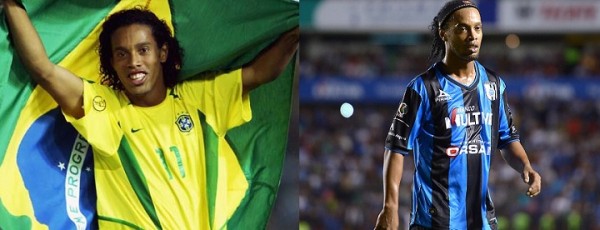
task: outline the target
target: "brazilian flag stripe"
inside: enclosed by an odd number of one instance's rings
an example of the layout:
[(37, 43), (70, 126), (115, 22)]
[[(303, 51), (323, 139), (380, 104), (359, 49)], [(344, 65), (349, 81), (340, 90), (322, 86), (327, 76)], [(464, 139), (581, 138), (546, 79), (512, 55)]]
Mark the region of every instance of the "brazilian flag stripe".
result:
[(215, 216), (215, 209), (217, 188), (218, 174), (218, 138), (216, 133), (208, 124), (206, 120), (206, 116), (202, 112), (198, 110), (199, 117), (203, 133), (204, 139), (204, 144), (206, 164), (207, 188), (207, 193), (209, 212), (209, 220), (211, 229), (214, 229), (213, 224)]
[[(98, 82), (97, 29), (107, 15), (117, 10), (139, 6), (153, 11), (163, 19), (173, 22), (175, 34), (185, 52), (180, 80), (196, 79), (207, 72), (237, 69), (250, 61), (282, 33), (298, 25), (299, 13), (299, 2), (295, 0), (262, 0), (259, 5), (253, 1), (169, 0), (116, 1), (112, 0), (80, 1), (47, 0), (23, 1), (29, 15), (40, 36), (51, 61), (58, 63), (83, 78)], [(222, 142), (217, 138), (207, 137), (207, 153), (215, 153), (220, 148), (227, 148), (227, 144), (235, 151), (235, 159), (226, 155), (227, 160), (237, 160), (236, 168), (230, 162), (220, 169), (218, 155), (207, 156), (208, 191), (210, 222), (213, 229), (224, 227), (231, 229), (264, 229), (278, 188), (285, 151), (293, 82), (293, 71), (289, 68), (274, 81), (251, 91), (250, 96), (252, 107), (252, 121), (227, 132), (227, 142)], [(53, 114), (54, 119), (42, 119), (43, 115), (56, 108), (56, 104), (31, 78), (10, 44), (9, 33), (6, 23), (1, 19), (0, 26), (0, 71), (0, 153), (0, 175), (8, 175), (0, 178), (0, 229), (21, 229), (24, 225), (36, 229), (59, 229), (72, 223), (65, 210), (47, 209), (45, 204), (36, 203), (35, 200), (48, 200), (47, 196), (33, 197), (37, 194), (56, 194), (57, 190), (65, 190), (64, 180), (50, 180), (45, 176), (56, 173), (58, 162), (39, 162), (45, 166), (17, 165), (18, 150), (24, 144), (38, 147), (41, 152), (51, 147), (35, 140), (26, 140), (25, 134), (32, 130), (32, 124), (53, 126), (60, 130), (70, 128), (68, 124), (57, 123), (62, 119), (62, 113)], [(248, 183), (248, 190), (234, 213), (230, 212), (233, 203), (218, 190), (222, 183), (217, 174), (230, 173), (229, 168), (241, 169)], [(37, 169), (40, 180), (45, 180), (50, 185), (36, 193), (28, 186), (22, 172)], [(82, 193), (80, 204), (93, 204), (96, 202)], [(226, 218), (219, 207), (213, 207), (221, 202), (228, 204)], [(70, 145), (77, 135), (56, 139)], [(90, 229), (94, 229), (98, 216), (89, 216)], [(46, 131), (39, 140), (47, 139), (54, 134)], [(42, 218), (46, 213), (52, 213), (52, 222)], [(82, 187), (80, 191), (94, 191), (94, 186)], [(95, 213), (92, 205), (88, 205), (87, 213)], [(225, 188), (238, 188), (226, 184)], [(5, 18), (1, 10), (0, 18)], [(148, 207), (149, 214), (152, 208)]]

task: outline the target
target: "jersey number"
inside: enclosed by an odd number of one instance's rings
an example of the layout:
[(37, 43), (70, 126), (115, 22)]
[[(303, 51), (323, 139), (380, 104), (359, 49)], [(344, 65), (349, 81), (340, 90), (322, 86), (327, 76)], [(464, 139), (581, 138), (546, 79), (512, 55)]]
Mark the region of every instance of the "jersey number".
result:
[[(169, 149), (171, 153), (173, 153), (175, 156), (179, 170), (179, 171), (181, 178), (185, 178), (185, 171), (181, 157), (181, 155), (179, 149), (175, 146), (171, 146)], [(162, 164), (168, 175), (170, 180), (173, 177), (171, 171), (168, 166), (166, 161), (165, 156), (163, 149), (159, 148), (158, 147), (155, 151), (159, 156), (162, 162)]]

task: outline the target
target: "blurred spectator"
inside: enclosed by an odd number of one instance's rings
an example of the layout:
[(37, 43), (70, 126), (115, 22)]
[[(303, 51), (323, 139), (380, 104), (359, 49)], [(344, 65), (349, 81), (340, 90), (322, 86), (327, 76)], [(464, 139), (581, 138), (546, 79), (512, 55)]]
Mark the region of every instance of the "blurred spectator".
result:
[[(306, 78), (334, 76), (352, 78), (395, 77), (415, 76), (429, 66), (428, 60), (430, 48), (430, 37), (425, 35), (417, 35), (419, 42), (407, 44), (400, 42), (394, 44), (377, 42), (376, 36), (362, 35), (332, 34), (334, 35), (315, 35), (303, 37), (301, 42), (302, 68), (301, 75)], [(600, 46), (593, 42), (581, 44), (565, 45), (565, 37), (555, 36), (549, 36), (544, 40), (535, 35), (522, 35), (521, 42), (517, 48), (511, 49), (507, 47), (504, 40), (505, 35), (492, 34), (486, 36), (486, 42), (482, 48), (480, 58), (487, 67), (497, 71), (504, 78), (520, 77), (524, 76), (538, 78), (572, 77), (587, 78), (600, 76)]]
[[(519, 179), (519, 175), (504, 162), (500, 154), (496, 153), (493, 158), (489, 184), (496, 209), (500, 229), (600, 229), (600, 171), (595, 168), (600, 162), (600, 101), (584, 101), (536, 98), (536, 92), (528, 92), (526, 98), (508, 98), (521, 135), (521, 140), (535, 168), (543, 176), (542, 193), (533, 200), (525, 196), (526, 186)], [(299, 158), (299, 203), (301, 228), (313, 230), (328, 229), (372, 229), (383, 201), (382, 174), (384, 140), (397, 108), (389, 104), (354, 104), (354, 115), (346, 119), (339, 114), (339, 105), (332, 103), (304, 104), (301, 100), (299, 122), (300, 137)], [(362, 78), (395, 78), (410, 80), (429, 66), (430, 37), (420, 34), (412, 34), (409, 42), (381, 42), (374, 34), (303, 34), (301, 44), (301, 79), (337, 77), (353, 79)], [(488, 34), (480, 56), (481, 62), (498, 73), (506, 81), (521, 78), (575, 78), (600, 79), (600, 43), (581, 35), (520, 35), (520, 46), (510, 50), (505, 43), (506, 34)], [(399, 199), (400, 229), (408, 229), (412, 177), (414, 169), (412, 155), (406, 158)]]
[[(600, 101), (565, 101), (557, 100), (550, 104), (541, 105), (536, 99), (511, 98), (511, 105), (521, 131), (521, 140), (528, 152), (533, 165), (543, 176), (543, 191), (538, 197), (532, 199), (525, 196), (526, 187), (519, 179), (519, 175), (507, 165), (499, 154), (494, 155), (489, 183), (501, 229), (600, 229), (600, 172), (593, 167), (600, 164), (600, 131), (599, 127)], [(371, 229), (381, 208), (382, 195), (382, 163), (384, 139), (396, 109), (389, 105), (375, 105), (355, 104), (355, 114), (346, 120), (339, 113), (339, 105), (329, 104), (302, 104), (300, 111), (299, 185), (300, 189), (300, 219), (304, 229)], [(413, 164), (411, 156), (406, 159), (400, 194), (401, 230), (408, 227)]]

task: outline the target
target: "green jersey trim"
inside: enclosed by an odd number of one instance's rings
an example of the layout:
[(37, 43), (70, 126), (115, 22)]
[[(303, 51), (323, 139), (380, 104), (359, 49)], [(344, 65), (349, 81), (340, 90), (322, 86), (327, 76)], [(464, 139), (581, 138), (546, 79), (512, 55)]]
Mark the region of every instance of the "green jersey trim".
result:
[(146, 180), (130, 146), (130, 145), (125, 138), (122, 138), (119, 148), (118, 153), (123, 165), (123, 168), (131, 185), (144, 209), (154, 224), (157, 229), (162, 229), (162, 227), (155, 208), (153, 204), (152, 198), (149, 191)]
[(110, 217), (102, 216), (98, 216), (98, 220), (101, 221), (106, 221), (116, 223), (127, 226), (133, 229), (142, 230), (143, 228), (136, 225), (127, 221), (120, 219)]

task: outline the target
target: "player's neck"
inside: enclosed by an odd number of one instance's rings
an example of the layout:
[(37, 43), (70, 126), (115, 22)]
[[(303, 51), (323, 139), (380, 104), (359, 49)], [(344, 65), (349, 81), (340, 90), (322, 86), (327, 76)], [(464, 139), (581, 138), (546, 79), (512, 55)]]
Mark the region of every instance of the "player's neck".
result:
[(150, 91), (146, 93), (137, 95), (126, 92), (126, 95), (131, 103), (135, 106), (144, 107), (150, 107), (158, 105), (164, 101), (166, 97), (166, 88), (164, 89)]
[(443, 64), (443, 69), (446, 74), (454, 79), (459, 82), (465, 85), (469, 85), (475, 80), (476, 74), (475, 65), (475, 61), (467, 61), (454, 59), (445, 57), (442, 62)]

